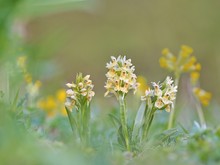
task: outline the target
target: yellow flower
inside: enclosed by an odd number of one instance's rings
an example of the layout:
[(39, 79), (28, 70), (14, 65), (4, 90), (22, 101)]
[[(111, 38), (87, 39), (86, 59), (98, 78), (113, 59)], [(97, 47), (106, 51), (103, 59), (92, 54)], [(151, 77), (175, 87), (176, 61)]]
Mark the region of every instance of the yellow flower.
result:
[(63, 89), (61, 89), (56, 92), (56, 96), (57, 100), (64, 103), (66, 98), (66, 91)]
[(204, 90), (200, 88), (195, 87), (193, 90), (193, 91), (195, 95), (201, 103), (202, 105), (207, 106), (208, 106), (212, 96), (211, 93)]
[(146, 81), (145, 77), (141, 76), (138, 76), (137, 79), (137, 83), (139, 83), (139, 86), (137, 90), (137, 94), (140, 95), (144, 95), (144, 94), (147, 89), (149, 89), (149, 86), (147, 84), (147, 79)]
[(193, 49), (191, 47), (184, 45), (181, 46), (181, 50), (180, 54), (183, 58), (187, 58), (193, 53)]
[(160, 66), (163, 68), (166, 68), (172, 71), (174, 70), (176, 65), (177, 59), (169, 50), (169, 49), (166, 48), (162, 50), (162, 52), (163, 56), (159, 59)]
[(190, 76), (192, 84), (196, 84), (196, 83), (198, 80), (200, 76), (200, 73), (196, 71), (192, 72), (191, 72)]
[(186, 72), (194, 70), (195, 65), (196, 61), (196, 59), (193, 55), (193, 57), (189, 58), (187, 62), (183, 64), (182, 69), (182, 71)]
[(170, 52), (168, 48), (164, 48), (161, 53), (166, 56), (166, 54), (167, 56)]
[(28, 73), (27, 72), (24, 76), (25, 82), (28, 84), (32, 82), (32, 76)]
[(174, 72), (176, 73), (174, 74), (180, 74), (184, 72), (200, 71), (201, 70), (201, 66), (198, 62), (197, 64), (197, 59), (193, 56), (190, 55), (193, 53), (193, 49), (190, 47), (182, 44), (180, 52), (178, 56), (174, 56), (167, 48), (162, 51), (163, 56), (161, 57), (159, 61), (160, 65), (162, 68), (166, 68)]
[(54, 117), (56, 115), (56, 111), (55, 111), (57, 107), (56, 100), (53, 98), (55, 97), (49, 96), (44, 100), (39, 101), (38, 106), (40, 108), (46, 112), (48, 117)]
[(47, 116), (50, 117), (55, 117), (57, 115), (67, 116), (67, 115), (64, 105), (66, 97), (66, 93), (64, 89), (61, 89), (57, 90), (55, 97), (54, 95), (50, 95), (43, 99), (38, 102), (38, 107), (46, 112)]
[(198, 71), (202, 70), (201, 69), (201, 64), (199, 63), (198, 62), (195, 66), (195, 70)]
[(163, 68), (168, 68), (168, 63), (165, 57), (161, 57), (159, 60), (160, 66)]

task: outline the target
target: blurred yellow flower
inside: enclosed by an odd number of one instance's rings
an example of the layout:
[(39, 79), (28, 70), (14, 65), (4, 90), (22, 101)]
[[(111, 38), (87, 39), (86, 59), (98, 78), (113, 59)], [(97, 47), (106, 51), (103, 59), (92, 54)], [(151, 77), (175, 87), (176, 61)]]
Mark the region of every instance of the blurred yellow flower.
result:
[[(193, 56), (188, 59), (187, 60), (181, 67), (181, 70), (184, 72), (188, 72), (198, 70), (199, 68), (195, 68), (198, 66), (198, 63), (196, 63), (197, 61), (197, 59)], [(200, 66), (200, 70), (201, 68)]]
[(49, 95), (51, 96), (47, 96), (45, 99), (40, 100), (38, 103), (38, 107), (46, 112), (48, 118), (49, 117), (54, 117), (59, 114), (63, 116), (67, 116), (66, 109), (65, 111), (64, 105), (66, 97), (66, 93), (64, 89), (61, 89), (57, 91), (55, 96)]
[(170, 52), (168, 48), (166, 48), (162, 50), (162, 54), (166, 56), (166, 54), (167, 56)]
[(199, 101), (200, 101), (202, 105), (207, 106), (209, 105), (210, 101), (212, 96), (211, 93), (204, 90), (200, 88), (196, 87), (193, 89), (194, 94)]
[(147, 81), (145, 77), (141, 76), (138, 76), (137, 79), (137, 83), (139, 83), (139, 85), (137, 89), (137, 95), (140, 96), (144, 95), (146, 90), (150, 89), (149, 88), (148, 84), (147, 86)]
[(26, 70), (26, 63), (27, 57), (25, 56), (21, 56), (17, 58), (17, 65), (24, 73)]
[(27, 74), (24, 74), (24, 79), (27, 84), (31, 83), (32, 81), (32, 77), (29, 73), (25, 73)]
[(202, 67), (200, 63), (198, 63), (196, 57), (192, 55), (193, 51), (194, 50), (190, 47), (185, 45), (182, 45), (178, 56), (175, 56), (166, 48), (162, 50), (162, 56), (159, 61), (161, 67), (169, 70), (173, 72), (176, 77), (180, 77), (182, 73), (186, 73), (186, 72), (190, 73), (190, 76), (191, 82), (194, 86), (197, 83), (200, 76), (199, 70), (200, 72)]
[(195, 70), (198, 71), (202, 70), (200, 69), (202, 68), (200, 63), (197, 63), (195, 66)]
[(161, 57), (159, 60), (160, 66), (163, 68), (168, 68), (168, 64), (166, 58), (165, 57)]
[[(193, 87), (197, 86), (198, 80), (200, 76), (200, 72), (202, 67), (200, 63), (198, 63), (196, 57), (192, 55), (193, 51), (194, 50), (190, 47), (185, 45), (182, 45), (178, 55), (176, 56), (175, 56), (166, 48), (162, 50), (162, 56), (159, 60), (159, 63), (161, 67), (167, 69), (172, 72), (175, 76), (175, 83), (177, 86), (180, 79), (180, 78), (183, 73), (190, 73), (190, 77), (191, 83)], [(209, 104), (211, 97), (211, 93), (205, 91), (199, 88), (195, 88), (193, 91), (196, 97), (200, 102), (201, 104), (206, 106)], [(172, 128), (173, 121), (174, 117), (174, 110), (171, 110), (171, 113), (168, 126), (169, 129)], [(160, 108), (162, 106), (161, 101), (159, 99), (156, 105)], [(174, 108), (174, 106), (172, 107), (168, 106), (166, 111), (170, 111), (170, 109)], [(197, 106), (198, 111), (199, 115), (200, 117), (202, 112)], [(203, 121), (202, 117), (201, 116), (201, 121)]]
[(39, 93), (39, 90), (42, 84), (41, 81), (37, 80), (36, 82), (33, 82), (32, 76), (27, 70), (26, 66), (27, 56), (21, 56), (17, 58), (17, 65), (18, 67), (21, 71), (23, 75), (24, 80), (26, 84), (26, 88), (27, 92), (31, 98), (31, 100), (34, 100)]
[(200, 73), (196, 71), (193, 72), (192, 71), (190, 75), (191, 81), (192, 84), (196, 84), (200, 76)]
[(180, 54), (183, 58), (187, 58), (193, 53), (193, 49), (191, 47), (184, 45), (181, 46), (181, 50)]
[(56, 115), (55, 110), (57, 106), (56, 101), (54, 98), (55, 97), (49, 96), (44, 100), (42, 100), (38, 103), (39, 107), (40, 108), (46, 111), (48, 117), (54, 117)]
[(66, 98), (66, 91), (63, 89), (61, 89), (56, 92), (56, 97), (59, 101), (64, 103)]
[(182, 44), (180, 52), (178, 56), (173, 55), (167, 48), (163, 49), (162, 52), (163, 56), (159, 59), (160, 66), (163, 68), (165, 68), (177, 73), (180, 74), (184, 72), (200, 71), (201, 70), (201, 66), (198, 62), (197, 64), (197, 58), (196, 60), (195, 56), (191, 56), (192, 52), (193, 54), (193, 49), (190, 47)]
[(176, 61), (176, 57), (169, 51), (170, 50), (166, 48), (162, 50), (163, 57), (160, 58), (159, 61), (161, 67), (164, 68), (171, 70), (174, 70), (176, 65), (175, 66)]

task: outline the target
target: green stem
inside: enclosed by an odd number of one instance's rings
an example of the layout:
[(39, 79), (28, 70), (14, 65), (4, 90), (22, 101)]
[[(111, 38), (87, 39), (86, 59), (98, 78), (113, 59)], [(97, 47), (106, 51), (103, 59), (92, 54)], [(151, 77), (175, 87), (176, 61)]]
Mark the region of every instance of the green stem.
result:
[(146, 121), (143, 128), (144, 128), (143, 131), (142, 140), (146, 139), (148, 136), (148, 135), (150, 128), (151, 125), (154, 117), (154, 113), (155, 111), (152, 107), (147, 114)]
[[(171, 129), (173, 126), (175, 115), (175, 110), (176, 98), (173, 103), (173, 105), (170, 113), (168, 125), (168, 129)], [(177, 85), (177, 90), (178, 88), (179, 83), (180, 75), (181, 74), (177, 73), (175, 75), (175, 81), (174, 82), (176, 87)]]
[(200, 122), (200, 125), (203, 127), (201, 128), (206, 128), (206, 123), (203, 111), (201, 105), (197, 99), (196, 102), (196, 107)]
[(127, 150), (130, 151), (129, 137), (127, 125), (127, 112), (124, 98), (121, 94), (119, 97), (120, 110), (120, 114), (121, 122), (123, 133), (125, 139), (126, 147)]
[(78, 136), (79, 134), (81, 144), (85, 145), (86, 146), (88, 145), (89, 141), (89, 127), (90, 111), (90, 107), (85, 103), (81, 105), (77, 114), (78, 128), (77, 126), (78, 130)]

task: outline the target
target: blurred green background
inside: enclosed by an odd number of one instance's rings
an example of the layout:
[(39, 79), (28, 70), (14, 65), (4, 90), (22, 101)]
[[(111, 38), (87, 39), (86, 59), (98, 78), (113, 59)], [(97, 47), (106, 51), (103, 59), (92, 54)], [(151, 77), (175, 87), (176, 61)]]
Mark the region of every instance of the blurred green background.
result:
[[(31, 0), (6, 0), (1, 3), (6, 5), (1, 7), (1, 17), (6, 18), (4, 12), (8, 13), (6, 32), (10, 31), (9, 43), (13, 43), (13, 39), (17, 38), (17, 46), (14, 52), (21, 52), (19, 47), (32, 59), (29, 64), (33, 74), (39, 79), (43, 81), (43, 88), (47, 91), (54, 89), (47, 86), (56, 88), (62, 86), (67, 82), (72, 81), (78, 71), (87, 74), (91, 74), (91, 77), (94, 81), (96, 92), (98, 96), (103, 96), (106, 69), (105, 65), (109, 60), (111, 56), (126, 55), (132, 59), (133, 63), (136, 67), (136, 74), (145, 76), (149, 82), (154, 81), (158, 81), (164, 78), (168, 72), (160, 68), (158, 62), (162, 49), (167, 47), (176, 55), (180, 49), (180, 45), (185, 44), (191, 46), (194, 50), (194, 54), (202, 65), (201, 80), (201, 87), (213, 93), (214, 100), (219, 100), (220, 85), (220, 23), (219, 0), (214, 0), (210, 1), (204, 0), (169, 0), (165, 1), (153, 0), (66, 0), (62, 1), (58, 0), (41, 0), (37, 1)], [(182, 89), (186, 88), (187, 76), (184, 76), (182, 83)], [(8, 49), (11, 51), (11, 44)]]

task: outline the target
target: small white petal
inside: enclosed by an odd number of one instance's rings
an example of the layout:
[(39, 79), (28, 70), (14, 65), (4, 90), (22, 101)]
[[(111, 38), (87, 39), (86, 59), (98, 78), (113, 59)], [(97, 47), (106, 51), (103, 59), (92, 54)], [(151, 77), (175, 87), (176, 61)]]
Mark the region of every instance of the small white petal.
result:
[(70, 96), (74, 94), (74, 91), (72, 89), (68, 89), (66, 92), (67, 95)]
[(75, 84), (68, 83), (65, 85), (69, 88), (72, 88), (76, 86)]
[(155, 107), (158, 107), (156, 108), (161, 109), (163, 106), (164, 108), (164, 102), (163, 104), (162, 98), (158, 98), (155, 103)]
[(89, 80), (90, 76), (91, 75), (86, 75), (84, 78), (84, 80)]

